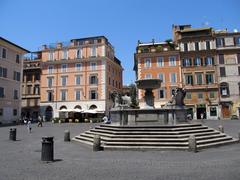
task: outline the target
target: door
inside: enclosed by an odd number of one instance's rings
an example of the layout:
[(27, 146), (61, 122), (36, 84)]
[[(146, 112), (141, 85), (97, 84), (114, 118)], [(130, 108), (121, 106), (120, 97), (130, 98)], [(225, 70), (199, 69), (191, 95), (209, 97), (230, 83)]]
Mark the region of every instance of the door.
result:
[(206, 119), (206, 108), (204, 107), (198, 107), (196, 111), (197, 111), (197, 119), (203, 119), (201, 118)]
[(230, 107), (227, 105), (222, 105), (222, 112), (223, 118), (229, 118), (230, 116)]

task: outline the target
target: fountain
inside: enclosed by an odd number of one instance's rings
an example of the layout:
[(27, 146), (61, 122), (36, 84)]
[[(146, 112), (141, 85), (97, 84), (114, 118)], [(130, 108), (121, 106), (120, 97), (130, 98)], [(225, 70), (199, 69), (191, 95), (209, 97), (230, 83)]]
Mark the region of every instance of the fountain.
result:
[[(113, 123), (121, 125), (129, 125), (150, 124), (173, 125), (173, 124), (186, 123), (187, 121), (187, 112), (183, 102), (185, 95), (185, 91), (178, 87), (176, 91), (170, 102), (163, 108), (154, 108), (154, 96), (152, 90), (160, 88), (161, 84), (161, 79), (145, 79), (141, 80), (137, 80), (136, 83), (137, 88), (145, 90), (144, 99), (145, 105), (139, 109), (135, 109), (118, 104), (118, 107), (114, 106), (114, 108), (110, 110), (110, 115)], [(118, 97), (120, 96), (115, 96)]]

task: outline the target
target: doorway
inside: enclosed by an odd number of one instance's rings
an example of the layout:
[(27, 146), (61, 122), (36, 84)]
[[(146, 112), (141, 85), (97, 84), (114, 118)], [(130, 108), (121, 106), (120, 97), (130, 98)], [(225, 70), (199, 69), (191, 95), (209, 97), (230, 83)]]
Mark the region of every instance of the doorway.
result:
[(206, 107), (197, 107), (196, 111), (197, 113), (197, 119), (201, 119), (201, 115), (203, 114), (203, 119), (206, 119)]
[(230, 106), (225, 104), (223, 104), (222, 107), (222, 112), (223, 118), (229, 118), (230, 116)]
[(48, 106), (45, 111), (45, 119), (46, 121), (50, 121), (53, 116), (53, 108), (50, 106)]

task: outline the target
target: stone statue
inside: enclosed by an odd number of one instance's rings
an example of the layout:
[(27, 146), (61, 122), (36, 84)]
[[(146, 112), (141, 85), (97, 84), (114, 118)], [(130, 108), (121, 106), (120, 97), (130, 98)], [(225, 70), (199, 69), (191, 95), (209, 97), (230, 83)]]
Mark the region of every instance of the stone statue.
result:
[(122, 97), (122, 105), (124, 105), (128, 107), (132, 106), (131, 105), (131, 97), (126, 95), (125, 95), (123, 96)]
[(176, 88), (176, 90), (174, 90), (174, 92), (172, 96), (172, 99), (166, 104), (169, 105), (184, 106), (185, 104), (184, 105), (184, 100), (186, 93), (186, 91), (182, 88)]
[(184, 99), (186, 95), (186, 91), (182, 88), (177, 88), (175, 94), (175, 105), (180, 106), (184, 106), (185, 104), (184, 103)]
[(121, 96), (118, 92), (114, 91), (110, 93), (111, 99), (113, 102), (113, 108), (116, 108), (120, 106), (121, 102)]

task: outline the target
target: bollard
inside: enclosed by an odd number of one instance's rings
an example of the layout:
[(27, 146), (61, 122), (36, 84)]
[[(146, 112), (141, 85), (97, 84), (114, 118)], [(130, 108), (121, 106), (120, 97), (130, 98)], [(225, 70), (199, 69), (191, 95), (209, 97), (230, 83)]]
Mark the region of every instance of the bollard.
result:
[(64, 141), (70, 141), (70, 131), (69, 130), (65, 130), (64, 133)]
[(16, 128), (10, 128), (9, 137), (10, 140), (15, 141), (16, 141)]
[(196, 152), (197, 152), (197, 148), (196, 139), (194, 135), (190, 135), (189, 138), (189, 151)]
[(93, 151), (100, 151), (101, 149), (101, 137), (98, 135), (94, 135), (93, 144)]
[(53, 137), (42, 137), (42, 145), (41, 160), (44, 161), (53, 161), (54, 159), (54, 146)]
[(224, 127), (221, 125), (218, 127), (220, 132), (223, 133), (224, 133)]

